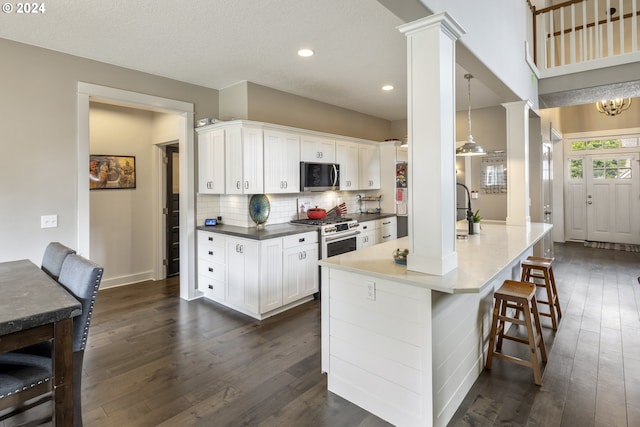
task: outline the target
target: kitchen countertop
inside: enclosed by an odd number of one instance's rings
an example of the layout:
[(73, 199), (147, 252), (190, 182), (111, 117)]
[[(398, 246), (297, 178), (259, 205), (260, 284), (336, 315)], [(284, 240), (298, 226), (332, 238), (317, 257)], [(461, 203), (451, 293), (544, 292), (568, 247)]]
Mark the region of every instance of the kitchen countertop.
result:
[(395, 217), (397, 215), (394, 213), (386, 213), (383, 212), (379, 213), (349, 213), (345, 216), (357, 220), (359, 223), (362, 222), (370, 221), (385, 218), (391, 217)]
[(407, 237), (318, 261), (321, 266), (358, 273), (451, 294), (466, 293), (479, 293), (499, 273), (551, 230), (552, 224), (531, 223), (529, 227), (482, 223), (482, 233), (468, 236), (468, 240), (457, 240), (456, 249), (458, 260), (458, 268), (442, 276), (432, 275), (407, 270), (407, 266), (394, 263), (392, 252), (398, 248), (407, 248), (410, 242)]
[(243, 227), (221, 224), (214, 226), (198, 226), (197, 230), (229, 235), (256, 240), (264, 240), (292, 235), (318, 230), (317, 226), (304, 225), (285, 223), (277, 224), (269, 225), (268, 223), (264, 229), (258, 229), (255, 227)]

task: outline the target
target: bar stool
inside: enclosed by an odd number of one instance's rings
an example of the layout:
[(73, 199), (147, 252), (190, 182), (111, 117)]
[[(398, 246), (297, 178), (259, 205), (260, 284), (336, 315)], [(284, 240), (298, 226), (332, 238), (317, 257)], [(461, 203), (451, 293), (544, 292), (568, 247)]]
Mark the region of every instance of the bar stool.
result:
[[(537, 300), (538, 304), (546, 304), (549, 308), (549, 312), (540, 312), (539, 315), (549, 317), (551, 320), (553, 330), (557, 330), (558, 323), (562, 315), (555, 282), (552, 265), (554, 258), (546, 258), (530, 256), (521, 263), (522, 269), (521, 282), (528, 282), (532, 281), (536, 286), (545, 288), (547, 296), (547, 300)], [(543, 280), (543, 282), (537, 281), (535, 279)]]
[[(506, 280), (503, 284), (494, 294), (495, 303), (493, 313), (493, 317), (490, 335), (489, 350), (486, 362), (486, 368), (491, 369), (493, 356), (528, 367), (532, 367), (535, 385), (541, 385), (541, 373), (537, 351), (539, 349), (542, 361), (546, 363), (547, 359), (540, 323), (535, 294), (536, 286), (532, 283), (526, 283), (510, 280)], [(531, 356), (529, 361), (502, 353), (502, 339), (506, 339), (529, 345)], [(523, 325), (527, 328), (527, 339), (506, 334), (505, 327), (506, 322)], [(507, 316), (507, 308), (516, 309), (515, 317)], [(518, 311), (524, 312), (524, 320), (519, 319)]]

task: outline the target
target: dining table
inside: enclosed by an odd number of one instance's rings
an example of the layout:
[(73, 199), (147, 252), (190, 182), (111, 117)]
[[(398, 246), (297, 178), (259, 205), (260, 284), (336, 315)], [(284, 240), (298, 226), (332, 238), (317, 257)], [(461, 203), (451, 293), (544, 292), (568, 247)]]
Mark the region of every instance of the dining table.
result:
[(52, 374), (51, 383), (53, 406), (53, 426), (73, 426), (73, 370), (72, 366), (73, 324), (73, 317), (81, 314), (82, 308), (80, 302), (56, 281), (29, 260), (0, 262), (0, 353), (8, 352), (46, 341), (52, 341)]

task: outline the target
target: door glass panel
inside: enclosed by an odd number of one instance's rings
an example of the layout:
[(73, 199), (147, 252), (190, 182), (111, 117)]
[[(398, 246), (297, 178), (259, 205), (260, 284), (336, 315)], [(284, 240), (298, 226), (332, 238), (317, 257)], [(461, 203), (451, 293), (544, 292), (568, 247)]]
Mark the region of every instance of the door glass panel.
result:
[(570, 178), (573, 179), (583, 179), (583, 160), (581, 159), (570, 159), (569, 162), (570, 174)]
[(606, 159), (594, 159), (592, 163), (593, 179), (632, 179), (631, 166), (631, 158), (608, 158)]

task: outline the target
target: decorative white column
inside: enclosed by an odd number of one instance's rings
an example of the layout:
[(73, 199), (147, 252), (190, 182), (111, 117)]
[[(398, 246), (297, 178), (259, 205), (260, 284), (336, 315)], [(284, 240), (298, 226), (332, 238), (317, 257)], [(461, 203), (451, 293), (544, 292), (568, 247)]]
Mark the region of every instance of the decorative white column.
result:
[(443, 275), (457, 267), (456, 239), (455, 166), (455, 42), (465, 32), (451, 16), (443, 12), (400, 26), (399, 30), (407, 36), (408, 86), (408, 188), (409, 254), (407, 260), (407, 270), (437, 275)]
[(502, 104), (506, 111), (507, 141), (507, 210), (506, 225), (529, 225), (531, 221), (530, 215), (529, 164), (529, 113), (532, 106), (531, 101), (519, 101)]

